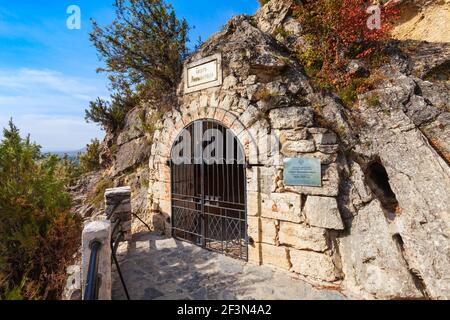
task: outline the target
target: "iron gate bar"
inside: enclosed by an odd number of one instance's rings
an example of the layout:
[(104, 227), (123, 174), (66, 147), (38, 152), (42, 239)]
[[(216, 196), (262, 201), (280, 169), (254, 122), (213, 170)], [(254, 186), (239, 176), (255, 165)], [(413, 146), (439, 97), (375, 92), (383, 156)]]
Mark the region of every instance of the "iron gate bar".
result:
[[(206, 163), (203, 153), (200, 164), (180, 164), (176, 165), (172, 158), (169, 162), (171, 175), (172, 236), (201, 246), (207, 249), (220, 252), (241, 259), (248, 260), (248, 246), (246, 200), (246, 164), (239, 164), (240, 156), (243, 160), (243, 147), (236, 137), (225, 126), (214, 120), (203, 119), (192, 123), (185, 128), (195, 140), (191, 140), (191, 151), (201, 144), (201, 151), (205, 146), (214, 142), (216, 138), (209, 129), (214, 129), (223, 134), (225, 146), (216, 149), (214, 156), (226, 160), (225, 164), (215, 161)], [(181, 133), (176, 140), (174, 146), (184, 141)], [(227, 157), (230, 151), (234, 153), (233, 160)], [(194, 156), (191, 152), (190, 157), (194, 161)]]

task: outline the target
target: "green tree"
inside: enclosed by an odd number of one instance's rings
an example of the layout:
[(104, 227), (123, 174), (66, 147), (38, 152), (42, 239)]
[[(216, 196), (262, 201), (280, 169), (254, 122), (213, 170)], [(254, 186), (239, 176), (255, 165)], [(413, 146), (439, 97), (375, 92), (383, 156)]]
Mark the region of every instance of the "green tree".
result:
[(18, 130), (11, 121), (8, 128), (3, 131), (4, 138), (0, 144), (0, 299), (58, 299), (64, 285), (65, 269), (73, 260), (78, 248), (81, 230), (80, 225), (80, 219), (70, 213), (70, 197), (65, 191), (65, 181), (57, 176), (57, 168), (60, 160), (55, 156), (43, 156), (38, 145), (30, 141), (30, 137), (23, 139)]
[[(108, 130), (113, 131), (121, 126), (127, 112), (136, 101), (159, 101), (163, 105), (175, 102), (174, 95), (176, 86), (181, 76), (182, 62), (187, 52), (186, 46), (188, 29), (188, 25), (185, 19), (177, 19), (173, 7), (162, 0), (115, 0), (116, 18), (110, 25), (102, 28), (93, 20), (93, 30), (90, 37), (98, 52), (99, 56), (105, 63), (105, 67), (97, 70), (101, 72), (108, 72), (113, 94), (111, 104), (99, 99), (90, 105), (90, 109), (86, 113), (86, 119), (100, 124)], [(164, 101), (165, 97), (169, 97), (169, 101)]]
[(101, 145), (99, 139), (93, 139), (90, 144), (86, 145), (86, 151), (79, 155), (79, 168), (81, 173), (87, 173), (95, 171), (100, 169), (100, 161), (99, 163), (100, 155), (100, 150)]

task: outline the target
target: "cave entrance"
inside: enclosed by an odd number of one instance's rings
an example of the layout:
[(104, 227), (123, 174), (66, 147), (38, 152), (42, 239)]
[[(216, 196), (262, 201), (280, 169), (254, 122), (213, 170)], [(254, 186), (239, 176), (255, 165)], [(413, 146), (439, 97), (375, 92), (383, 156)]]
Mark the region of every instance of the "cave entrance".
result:
[(367, 182), (372, 191), (375, 195), (380, 201), (384, 210), (388, 212), (389, 214), (388, 218), (391, 220), (396, 217), (394, 215), (399, 213), (399, 204), (395, 194), (392, 189), (389, 181), (389, 177), (387, 172), (385, 168), (379, 161), (375, 161), (369, 165), (366, 171), (366, 176)]
[(227, 128), (215, 120), (198, 120), (185, 127), (177, 138), (172, 148), (170, 165), (171, 169), (172, 236), (195, 244), (210, 250), (216, 251), (239, 259), (248, 260), (248, 246), (246, 200), (246, 176), (244, 151), (241, 144), (235, 135)]

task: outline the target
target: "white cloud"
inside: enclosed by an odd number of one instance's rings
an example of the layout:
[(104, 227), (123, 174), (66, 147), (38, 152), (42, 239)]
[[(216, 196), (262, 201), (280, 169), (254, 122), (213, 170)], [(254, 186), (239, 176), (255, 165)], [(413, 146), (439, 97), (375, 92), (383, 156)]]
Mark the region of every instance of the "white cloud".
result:
[(56, 71), (20, 68), (22, 69), (0, 69), (0, 124), (3, 128), (11, 117), (24, 135), (30, 133), (33, 140), (42, 145), (45, 150), (67, 151), (80, 149), (93, 138), (103, 136), (101, 131), (96, 125), (84, 123), (84, 109), (88, 107), (89, 102), (99, 96), (103, 97), (107, 96), (104, 80), (87, 78), (71, 77)]
[[(44, 151), (76, 151), (81, 149), (94, 138), (102, 139), (104, 135), (100, 128), (92, 124), (88, 124), (82, 119), (74, 117), (46, 116), (38, 115), (24, 115), (13, 119), (14, 124), (19, 128), (22, 136), (31, 135), (31, 140), (41, 145)], [(9, 118), (0, 117), (0, 126), (3, 128), (8, 125)]]
[(0, 70), (0, 92), (4, 91), (8, 91), (12, 93), (31, 94), (54, 93), (62, 94), (76, 99), (88, 101), (99, 94), (99, 90), (104, 91), (99, 88), (99, 86), (103, 85), (94, 80), (72, 77), (68, 77), (58, 72), (47, 70), (39, 70), (22, 68), (18, 70)]

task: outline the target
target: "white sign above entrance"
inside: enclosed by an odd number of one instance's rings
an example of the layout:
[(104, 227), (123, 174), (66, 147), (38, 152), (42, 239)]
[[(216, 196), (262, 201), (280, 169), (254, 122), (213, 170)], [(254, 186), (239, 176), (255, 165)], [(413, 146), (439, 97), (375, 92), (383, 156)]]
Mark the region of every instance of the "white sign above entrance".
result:
[(201, 90), (212, 87), (219, 86), (222, 84), (222, 59), (221, 54), (216, 54), (202, 59), (186, 65), (184, 71), (185, 89), (185, 93), (189, 93)]
[(217, 63), (217, 59), (212, 61), (205, 64), (188, 69), (188, 87), (190, 88), (204, 84), (209, 82), (216, 81), (218, 76)]

